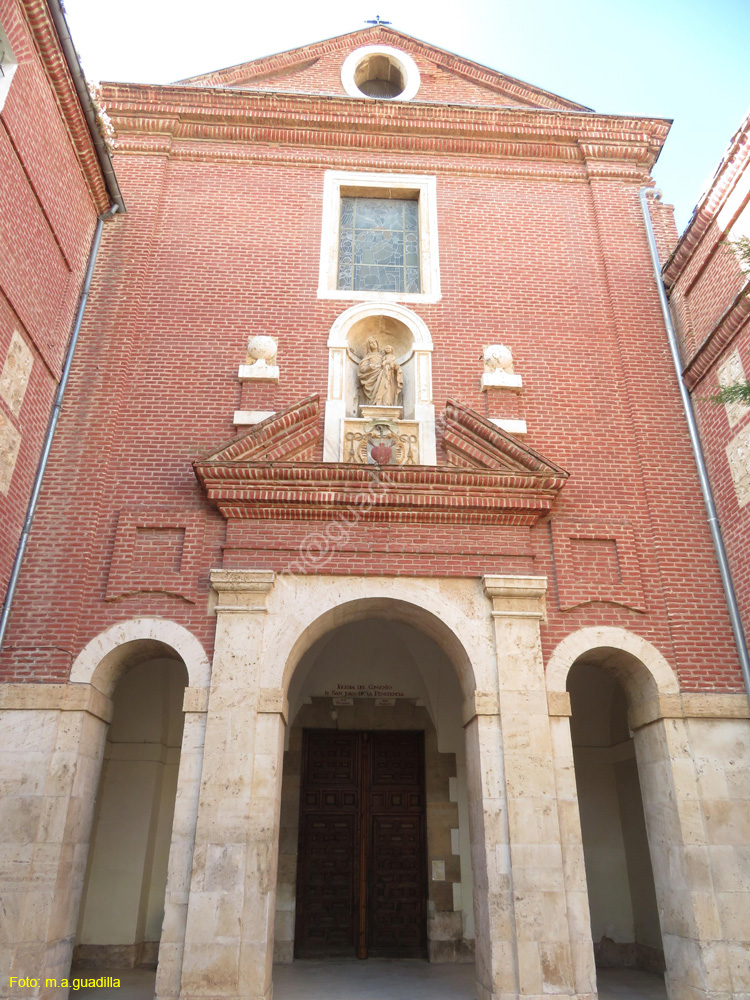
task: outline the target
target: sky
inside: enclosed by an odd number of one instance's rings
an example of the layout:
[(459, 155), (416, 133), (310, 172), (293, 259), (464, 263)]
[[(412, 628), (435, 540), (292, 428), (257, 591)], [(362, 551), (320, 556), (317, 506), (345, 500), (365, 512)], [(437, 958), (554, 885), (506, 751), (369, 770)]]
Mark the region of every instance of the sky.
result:
[(670, 118), (675, 122), (653, 174), (666, 202), (675, 204), (678, 229), (683, 230), (701, 193), (750, 106), (750, 0), (459, 0), (322, 0), (279, 0), (259, 3), (248, 0), (103, 0), (65, 0), (68, 23), (89, 80), (167, 83), (353, 31), (378, 14), (401, 31), (602, 112)]

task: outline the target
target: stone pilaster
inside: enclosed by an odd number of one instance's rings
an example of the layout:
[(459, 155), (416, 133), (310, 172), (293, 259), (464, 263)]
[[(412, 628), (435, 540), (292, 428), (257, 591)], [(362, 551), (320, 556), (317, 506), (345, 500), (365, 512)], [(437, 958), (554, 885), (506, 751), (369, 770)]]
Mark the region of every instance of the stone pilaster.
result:
[[(0, 809), (0, 896), (4, 913), (0, 925), (0, 963), (9, 997), (43, 997), (47, 1000), (63, 1000), (69, 990), (46, 984), (48, 979), (59, 982), (68, 976), (84, 879), (98, 780), (112, 706), (110, 700), (88, 684), (22, 684), (0, 686), (0, 780), (3, 794)], [(39, 985), (22, 988), (9, 988), (9, 977), (30, 977)]]
[(207, 688), (186, 688), (183, 702), (184, 726), (171, 839), (161, 939), (159, 949), (155, 995), (160, 1000), (175, 1000), (179, 996), (198, 810), (200, 794), (209, 692)]
[(509, 874), (512, 904), (508, 919), (508, 937), (515, 951), (516, 981), (513, 991), (497, 982), (493, 996), (512, 998), (588, 998), (595, 995), (592, 959), (589, 975), (586, 962), (580, 962), (586, 941), (579, 905), (569, 898), (563, 846), (564, 840), (558, 810), (558, 789), (552, 750), (552, 735), (546, 689), (539, 628), (545, 614), (546, 579), (542, 577), (489, 576), (484, 578), (485, 592), (491, 601), (495, 633), (498, 677), (499, 725), (507, 813)]
[(478, 1000), (498, 1000), (518, 996), (518, 972), (513, 911), (506, 791), (501, 731), (497, 695), (493, 692), (477, 692), (465, 703), (463, 716), (466, 744), (467, 780), (476, 943), (476, 980)]
[(215, 570), (210, 577), (218, 596), (216, 640), (209, 697), (203, 765), (183, 957), (181, 996), (185, 998), (223, 997), (260, 999), (270, 997), (278, 822), (284, 719), (280, 695), (260, 689), (266, 597), (275, 583), (273, 573), (239, 570)]
[(667, 983), (670, 1000), (726, 1000), (750, 997), (750, 879), (748, 875), (748, 846), (750, 835), (750, 726), (747, 718), (665, 717), (661, 714), (652, 721), (645, 722), (634, 733), (637, 760), (667, 967)]

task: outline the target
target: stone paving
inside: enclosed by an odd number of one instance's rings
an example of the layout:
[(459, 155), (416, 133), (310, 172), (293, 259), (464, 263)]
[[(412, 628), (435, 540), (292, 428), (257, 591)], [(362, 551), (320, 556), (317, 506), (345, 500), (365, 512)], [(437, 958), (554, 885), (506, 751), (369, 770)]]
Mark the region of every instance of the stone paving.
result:
[[(277, 966), (274, 970), (274, 1000), (423, 1000), (475, 1000), (472, 965), (432, 965), (423, 961), (355, 960), (297, 961), (291, 965)], [(666, 1000), (667, 994), (662, 978), (653, 974), (631, 970), (608, 970), (598, 971), (599, 1000)], [(122, 980), (119, 988), (94, 988), (71, 991), (70, 997), (80, 1000), (153, 1000), (155, 973), (151, 970), (136, 969), (89, 972), (79, 972), (78, 976), (111, 975)]]

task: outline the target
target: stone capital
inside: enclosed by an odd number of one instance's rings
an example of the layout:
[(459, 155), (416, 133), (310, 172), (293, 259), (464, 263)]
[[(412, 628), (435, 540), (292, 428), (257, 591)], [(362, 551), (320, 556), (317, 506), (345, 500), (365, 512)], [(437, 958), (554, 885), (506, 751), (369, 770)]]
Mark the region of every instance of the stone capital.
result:
[(562, 692), (548, 691), (547, 694), (548, 712), (551, 717), (568, 717), (572, 716), (572, 712), (570, 696), (567, 691)]
[(547, 587), (547, 578), (542, 576), (529, 576), (494, 575), (483, 577), (484, 592), (492, 602), (492, 616), (496, 618), (532, 618), (546, 621), (546, 605), (545, 598)]
[(113, 708), (111, 699), (90, 684), (78, 683), (52, 684), (39, 683), (10, 683), (0, 685), (0, 710), (75, 711), (86, 712), (107, 723), (111, 722)]
[(282, 689), (273, 689), (263, 688), (260, 690), (257, 710), (259, 714), (278, 714), (282, 716), (285, 724), (288, 724), (289, 702)]
[(474, 691), (469, 697), (464, 700), (462, 714), (462, 722), (463, 726), (467, 725), (477, 716), (495, 716), (499, 715), (499, 698), (497, 692)]
[(209, 688), (189, 687), (185, 688), (183, 700), (183, 713), (204, 713), (208, 711), (209, 692)]
[(214, 569), (210, 574), (211, 585), (218, 595), (218, 600), (214, 610), (218, 613), (242, 613), (265, 612), (266, 595), (274, 588), (275, 574), (271, 571)]

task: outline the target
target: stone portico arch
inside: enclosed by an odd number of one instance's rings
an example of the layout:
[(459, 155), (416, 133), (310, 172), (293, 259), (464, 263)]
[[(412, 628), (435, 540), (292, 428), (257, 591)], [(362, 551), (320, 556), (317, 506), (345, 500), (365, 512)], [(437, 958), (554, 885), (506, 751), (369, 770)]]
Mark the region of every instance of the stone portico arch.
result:
[[(747, 926), (738, 915), (750, 905), (750, 895), (735, 876), (743, 866), (733, 833), (717, 818), (732, 810), (729, 790), (750, 757), (750, 730), (744, 695), (681, 692), (676, 674), (663, 654), (644, 638), (623, 628), (595, 627), (573, 632), (560, 642), (549, 658), (546, 675), (552, 717), (555, 772), (560, 776), (573, 774), (573, 751), (569, 721), (570, 709), (566, 686), (569, 671), (575, 663), (596, 666), (612, 675), (623, 687), (628, 705), (628, 721), (633, 737), (663, 941), (669, 1000), (698, 996), (714, 998), (744, 994), (749, 984)], [(578, 809), (568, 811), (568, 865), (584, 867)], [(566, 808), (561, 794), (560, 808)]]
[[(0, 886), (10, 914), (34, 913), (34, 918), (14, 927), (12, 920), (6, 926), (11, 951), (9, 968), (12, 975), (37, 978), (38, 990), (23, 990), (23, 994), (63, 999), (69, 990), (48, 983), (62, 982), (69, 974), (106, 740), (113, 707), (112, 696), (119, 680), (131, 668), (151, 660), (178, 660), (187, 670), (189, 683), (183, 707), (186, 713), (177, 783), (177, 801), (172, 829), (161, 956), (167, 956), (164, 969), (175, 968), (169, 948), (181, 954), (186, 892), (189, 884), (205, 725), (205, 702), (211, 665), (199, 641), (181, 625), (165, 619), (138, 618), (120, 622), (94, 637), (77, 656), (67, 684), (5, 685), (0, 693), (0, 737), (4, 731), (28, 732), (35, 753), (24, 762), (27, 769), (32, 766), (38, 794), (19, 801), (19, 808), (47, 817), (36, 828), (31, 842), (18, 846), (30, 861), (25, 880), (19, 868), (11, 886)], [(43, 856), (52, 860), (40, 867), (34, 860)], [(19, 750), (8, 750), (12, 767)], [(13, 747), (12, 740), (1, 738), (0, 746)]]
[(450, 658), (462, 686), (476, 938), (477, 994), (480, 1000), (555, 994), (562, 1000), (593, 995), (592, 946), (581, 931), (585, 884), (578, 900), (565, 883), (561, 826), (557, 813), (549, 713), (543, 673), (539, 627), (544, 614), (545, 578), (502, 576), (469, 579), (386, 577), (296, 576), (246, 570), (215, 570), (211, 581), (217, 593), (217, 624), (202, 782), (188, 910), (180, 996), (187, 1000), (217, 996), (268, 1000), (271, 989), (282, 764), (290, 679), (303, 653), (326, 631), (359, 618), (387, 615), (428, 631)]

